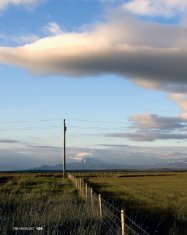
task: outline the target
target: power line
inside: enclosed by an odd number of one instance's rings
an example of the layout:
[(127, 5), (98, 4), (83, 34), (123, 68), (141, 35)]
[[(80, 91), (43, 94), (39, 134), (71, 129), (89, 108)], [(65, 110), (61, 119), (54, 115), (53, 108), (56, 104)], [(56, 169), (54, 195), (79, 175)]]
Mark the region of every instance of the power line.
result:
[(59, 121), (63, 121), (62, 117), (61, 119), (59, 118), (57, 119), (46, 119), (40, 120), (42, 119), (36, 120), (26, 120), (12, 121), (0, 121), (2, 123), (14, 124), (21, 123), (27, 123), (40, 122), (44, 122)]
[[(40, 122), (44, 122), (59, 121), (63, 121), (63, 119), (61, 118), (57, 118), (55, 119), (47, 119), (31, 120), (27, 120), (11, 121), (0, 121), (2, 123), (7, 123), (11, 124), (18, 123), (27, 123)], [(110, 124), (115, 123), (121, 123), (124, 121), (112, 121), (96, 120), (90, 120), (86, 119), (88, 120), (84, 119), (86, 120), (80, 119), (70, 119), (72, 118), (66, 120), (76, 122), (82, 122), (97, 123), (106, 123)]]
[(0, 129), (1, 132), (6, 131), (18, 130), (21, 131), (31, 131), (36, 129), (40, 130), (45, 129), (43, 130), (55, 129), (59, 129), (60, 127), (61, 126), (51, 127), (47, 126), (49, 127), (29, 127), (15, 128), (4, 128)]

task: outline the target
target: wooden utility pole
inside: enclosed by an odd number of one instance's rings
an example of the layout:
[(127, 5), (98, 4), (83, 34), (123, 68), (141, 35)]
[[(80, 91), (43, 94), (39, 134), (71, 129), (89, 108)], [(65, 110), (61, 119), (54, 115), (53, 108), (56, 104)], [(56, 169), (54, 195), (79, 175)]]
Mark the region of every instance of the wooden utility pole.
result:
[(64, 148), (63, 163), (63, 176), (65, 179), (66, 175), (66, 128), (67, 130), (66, 125), (66, 121), (64, 118)]

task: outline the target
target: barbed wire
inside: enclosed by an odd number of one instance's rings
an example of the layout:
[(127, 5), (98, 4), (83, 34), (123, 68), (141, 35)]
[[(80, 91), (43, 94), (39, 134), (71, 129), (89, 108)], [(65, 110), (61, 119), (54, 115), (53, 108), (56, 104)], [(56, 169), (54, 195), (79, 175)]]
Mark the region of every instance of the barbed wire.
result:
[(108, 202), (102, 198), (102, 201), (111, 207), (115, 210), (119, 212), (120, 214), (121, 211)]
[(109, 219), (107, 220), (110, 220), (115, 226), (116, 227), (120, 230), (121, 230), (121, 226), (120, 228), (119, 224), (117, 224), (115, 220), (110, 217), (109, 215), (105, 214), (105, 217)]
[(143, 232), (145, 235), (150, 235), (138, 225), (126, 215), (126, 219), (130, 221), (133, 225)]
[[(121, 217), (120, 219), (121, 212), (120, 210), (106, 200), (100, 197), (101, 199), (101, 205), (103, 213), (102, 219), (102, 223), (106, 224), (107, 223), (109, 227), (108, 231), (106, 234), (110, 232), (110, 230), (112, 230), (117, 234), (120, 232), (118, 231), (122, 231), (121, 224)], [(129, 217), (125, 214), (125, 221), (126, 219), (125, 227), (129, 230), (135, 235), (149, 235), (148, 233), (137, 224)], [(97, 203), (98, 206), (99, 193), (98, 195), (94, 190), (89, 187), (87, 183), (83, 182), (85, 181), (80, 178), (82, 177), (77, 178), (74, 176), (69, 174), (70, 179), (77, 185), (75, 182), (75, 181), (79, 179), (80, 180), (79, 183), (81, 182), (81, 189), (82, 191), (83, 187), (87, 187), (87, 193), (89, 188), (90, 189), (92, 200), (93, 205), (95, 205)], [(85, 193), (85, 188), (81, 193), (82, 196), (85, 196), (84, 191)], [(116, 211), (116, 215), (115, 213)]]
[(103, 206), (109, 213), (113, 215), (113, 218), (114, 216), (116, 220), (120, 223), (121, 223), (121, 221), (118, 216), (111, 212), (110, 209), (106, 208), (108, 207)]
[(126, 224), (124, 225), (136, 235), (141, 235), (135, 232), (137, 231), (134, 231), (131, 227)]
[(116, 233), (117, 235), (118, 232), (110, 223), (108, 220), (103, 220), (108, 223), (110, 227), (110, 230), (112, 228)]

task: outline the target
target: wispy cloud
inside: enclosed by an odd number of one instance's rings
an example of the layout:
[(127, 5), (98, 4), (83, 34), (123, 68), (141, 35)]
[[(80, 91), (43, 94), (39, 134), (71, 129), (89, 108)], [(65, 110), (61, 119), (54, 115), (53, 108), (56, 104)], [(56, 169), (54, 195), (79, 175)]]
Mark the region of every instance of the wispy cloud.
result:
[(8, 7), (12, 5), (13, 6), (27, 6), (31, 7), (35, 6), (39, 3), (43, 1), (44, 0), (1, 0), (0, 3), (0, 11), (2, 11), (6, 9)]
[(32, 43), (39, 40), (39, 36), (34, 34), (28, 34), (27, 35), (17, 36), (19, 37), (14, 37), (13, 36), (12, 41), (19, 43), (17, 44), (24, 44), (22, 43), (27, 44)]
[(187, 121), (187, 94), (176, 93), (171, 95), (171, 99), (176, 102), (181, 106), (182, 112), (182, 118), (186, 119)]
[(137, 131), (132, 133), (128, 132), (124, 132), (112, 133), (106, 134), (107, 137), (111, 137), (124, 138), (131, 139), (129, 140), (140, 142), (150, 142), (158, 140), (182, 140), (187, 139), (187, 134), (183, 134), (177, 133), (179, 134), (171, 133), (164, 133), (156, 131), (145, 131), (143, 132), (139, 130)]
[(91, 152), (80, 152), (76, 154), (73, 158), (75, 160), (80, 161), (86, 157), (89, 157), (93, 155)]
[(124, 2), (123, 8), (135, 14), (146, 16), (152, 16), (150, 17), (160, 16), (169, 18), (180, 14), (185, 12), (187, 9), (187, 1), (185, 0), (140, 0), (131, 0), (125, 3)]
[(144, 115), (135, 115), (129, 118), (133, 125), (130, 127), (136, 129), (138, 128), (145, 129), (169, 130), (181, 129), (187, 127), (187, 121), (179, 117), (167, 117), (151, 114), (146, 114)]
[(7, 144), (21, 144), (26, 143), (21, 141), (16, 140), (8, 139), (0, 139), (0, 143)]
[(151, 142), (157, 140), (180, 140), (187, 139), (187, 135), (186, 131), (187, 127), (187, 120), (179, 117), (166, 117), (155, 115), (151, 115), (148, 114), (144, 115), (136, 115), (131, 117), (130, 120), (132, 124), (131, 124), (129, 128), (129, 132), (123, 132), (109, 133), (105, 135), (109, 137), (126, 138), (135, 141), (141, 142), (146, 141)]
[(46, 26), (43, 27), (43, 31), (47, 34), (50, 35), (48, 34), (55, 35), (62, 34), (63, 32), (60, 26), (57, 22), (51, 21), (53, 22), (49, 22)]
[(115, 148), (127, 148), (132, 146), (121, 144), (97, 144), (96, 146), (104, 147)]
[(25, 44), (33, 43), (39, 40), (41, 38), (38, 35), (30, 33), (29, 34), (21, 35), (8, 35), (1, 33), (0, 36), (0, 40), (1, 44), (7, 45), (8, 44), (13, 44), (17, 46), (19, 46)]

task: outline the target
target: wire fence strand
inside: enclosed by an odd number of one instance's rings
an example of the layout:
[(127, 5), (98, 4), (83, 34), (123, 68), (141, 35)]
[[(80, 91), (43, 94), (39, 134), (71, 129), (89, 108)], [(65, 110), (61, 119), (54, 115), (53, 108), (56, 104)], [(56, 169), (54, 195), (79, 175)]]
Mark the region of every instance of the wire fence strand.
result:
[[(114, 203), (112, 203), (101, 197), (101, 194), (96, 193), (81, 177), (77, 177), (71, 174), (68, 174), (68, 178), (73, 182), (80, 193), (80, 194), (86, 201), (92, 205), (92, 209), (95, 208), (99, 212), (97, 212), (100, 217), (101, 225), (105, 231), (104, 234), (121, 235), (150, 235), (144, 229), (129, 217), (126, 215), (125, 210), (120, 210), (120, 209), (115, 206), (114, 207)], [(123, 220), (121, 216), (122, 216), (122, 211), (123, 211), (125, 224), (124, 223), (122, 227)], [(123, 231), (123, 228), (125, 228), (125, 231)]]

